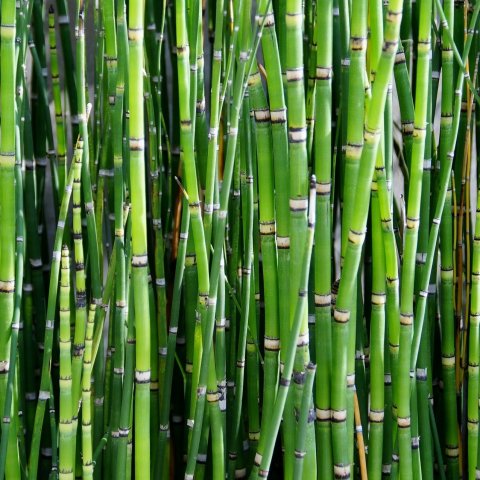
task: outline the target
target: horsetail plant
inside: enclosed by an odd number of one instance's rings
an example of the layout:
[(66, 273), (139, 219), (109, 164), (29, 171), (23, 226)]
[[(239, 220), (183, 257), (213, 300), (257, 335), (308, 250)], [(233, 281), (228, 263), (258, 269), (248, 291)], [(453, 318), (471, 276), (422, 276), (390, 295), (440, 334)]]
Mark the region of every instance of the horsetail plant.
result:
[(472, 195), (478, 171), (478, 4), (463, 1), (333, 0), (127, 1), (75, 2), (70, 12), (65, 1), (2, 2), (0, 34), (0, 308), (2, 323), (0, 339), (0, 478), (220, 478), (415, 479), (478, 477), (479, 467), (479, 196)]

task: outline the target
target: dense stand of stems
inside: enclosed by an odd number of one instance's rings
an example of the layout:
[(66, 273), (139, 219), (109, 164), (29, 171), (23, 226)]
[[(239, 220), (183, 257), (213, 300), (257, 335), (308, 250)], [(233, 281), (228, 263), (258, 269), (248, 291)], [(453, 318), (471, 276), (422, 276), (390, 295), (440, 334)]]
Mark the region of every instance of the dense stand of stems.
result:
[(478, 3), (441, 0), (352, 0), (274, 0), (76, 1), (71, 14), (64, 0), (51, 3), (4, 0), (1, 6), (0, 53), (0, 412), (0, 478), (287, 478), (345, 479), (350, 478), (475, 478), (479, 476), (480, 254), (480, 194), (471, 195), (478, 169)]

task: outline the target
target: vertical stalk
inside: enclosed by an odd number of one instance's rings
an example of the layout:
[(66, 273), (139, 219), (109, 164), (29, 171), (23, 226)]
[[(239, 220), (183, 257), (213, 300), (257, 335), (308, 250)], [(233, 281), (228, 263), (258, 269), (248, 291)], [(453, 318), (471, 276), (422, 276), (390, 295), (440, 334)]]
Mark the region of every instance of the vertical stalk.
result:
[(333, 2), (329, 0), (323, 4), (321, 9), (317, 5), (317, 41), (315, 119), (314, 141), (316, 186), (316, 215), (324, 221), (316, 222), (315, 231), (314, 263), (315, 279), (315, 334), (317, 373), (314, 401), (316, 408), (316, 435), (318, 468), (317, 473), (318, 480), (332, 478), (331, 412), (330, 407), (331, 358), (331, 309), (332, 251), (331, 202), (332, 153), (332, 70), (333, 24), (332, 16)]
[[(58, 190), (60, 195), (64, 190), (66, 178), (66, 155), (67, 151), (65, 126), (64, 122), (61, 98), (61, 93), (59, 73), (55, 26), (55, 18), (53, 5), (51, 5), (49, 11), (49, 36), (50, 58), (52, 86), (55, 114), (56, 127), (57, 147), (56, 152), (58, 168)], [(61, 197), (58, 201), (61, 202)]]
[(135, 459), (135, 477), (140, 478), (148, 478), (150, 473), (150, 323), (148, 289), (148, 262), (146, 216), (145, 167), (144, 150), (145, 146), (144, 129), (143, 80), (144, 58), (143, 42), (144, 16), (144, 0), (135, 0), (129, 4), (128, 35), (129, 42), (128, 89), (130, 116), (129, 129), (130, 173), (130, 189), (132, 212), (132, 283), (134, 294), (134, 313), (136, 332), (136, 341), (141, 348), (136, 349), (135, 380), (135, 424), (134, 441), (136, 454)]
[[(307, 229), (308, 181), (307, 134), (303, 58), (303, 9), (301, 0), (286, 0), (286, 39), (288, 46), (286, 50), (286, 66), (288, 121), (289, 155), (290, 173), (289, 198), (290, 216), (290, 249), (293, 254), (290, 258), (289, 272), (290, 280), (290, 328), (293, 320), (301, 273), (302, 257), (296, 253), (301, 251), (306, 239)], [(295, 373), (303, 372), (304, 366), (309, 363), (308, 340), (308, 323), (306, 310), (301, 324)], [(285, 454), (284, 459), (284, 469), (286, 477), (290, 479), (293, 474), (295, 441), (294, 435), (287, 431), (284, 437)], [(302, 385), (295, 384), (288, 394), (284, 424), (292, 423), (293, 407), (300, 409), (302, 390)], [(307, 430), (307, 452), (304, 472), (308, 471), (313, 475), (316, 470), (316, 463), (312, 448), (314, 441), (313, 425), (308, 425)]]
[(70, 268), (69, 249), (65, 244), (62, 249), (59, 311), (60, 323), (59, 331), (60, 353), (60, 376), (59, 378), (60, 388), (59, 433), (59, 478), (65, 480), (73, 480), (74, 457), (73, 442), (76, 433), (73, 429), (72, 406), (72, 383), (71, 348), (70, 319)]
[[(2, 112), (0, 123), (1, 132), (0, 149), (0, 222), (2, 226), (0, 233), (0, 244), (2, 251), (0, 262), (0, 313), (2, 319), (0, 323), (0, 412), (4, 413), (8, 374), (10, 362), (11, 331), (14, 311), (15, 273), (15, 234), (16, 230), (15, 169), (15, 133), (16, 121), (15, 94), (16, 76), (15, 53), (16, 19), (16, 8), (14, 0), (7, 0), (1, 4), (2, 25), (0, 31), (0, 75), (2, 79), (2, 85), (0, 91), (0, 108)], [(7, 461), (5, 472), (7, 476), (15, 474), (14, 462)], [(13, 456), (15, 446), (9, 442), (9, 451)]]
[[(444, 387), (443, 391), (445, 406), (450, 406), (445, 411), (445, 447), (447, 474), (452, 478), (458, 478), (458, 430), (456, 408), (455, 361), (454, 287), (453, 280), (453, 235), (452, 212), (452, 192), (450, 187), (446, 194), (440, 229), (440, 252), (441, 270), (440, 301), (442, 333), (441, 351), (442, 355), (442, 378)], [(448, 35), (443, 30), (442, 39), (442, 89), (439, 155), (440, 159), (440, 174), (448, 165), (447, 154), (451, 139), (453, 115), (453, 52)], [(453, 1), (447, 0), (444, 4), (444, 9), (447, 21), (447, 28), (451, 29), (453, 25)]]

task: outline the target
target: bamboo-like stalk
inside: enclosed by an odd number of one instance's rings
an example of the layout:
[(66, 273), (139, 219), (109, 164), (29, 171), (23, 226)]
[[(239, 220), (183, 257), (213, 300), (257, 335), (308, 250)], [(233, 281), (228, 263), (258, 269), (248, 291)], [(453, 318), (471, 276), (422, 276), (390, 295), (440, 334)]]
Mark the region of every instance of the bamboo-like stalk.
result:
[[(452, 403), (452, 399), (456, 398), (455, 377), (455, 349), (453, 307), (453, 234), (451, 208), (452, 201), (451, 190), (447, 191), (440, 230), (441, 248), (441, 309), (442, 331), (442, 374), (444, 386), (444, 396), (446, 404), (452, 404), (452, 408), (445, 410), (445, 449), (447, 464), (447, 470), (454, 477), (458, 476), (458, 431), (456, 409), (456, 400)], [(444, 33), (442, 39), (442, 115), (440, 139), (440, 170), (446, 168), (448, 148), (449, 148), (452, 125), (453, 93), (453, 53), (448, 36)], [(448, 26), (452, 28), (453, 16), (453, 2), (445, 2), (444, 9), (447, 16)]]
[[(220, 0), (216, 2), (215, 21), (215, 30), (211, 78), (210, 124), (209, 126), (207, 158), (205, 175), (204, 224), (206, 245), (209, 246), (211, 242), (212, 221), (215, 178), (217, 167), (217, 152), (221, 104), (220, 92), (221, 88), (221, 80), (223, 29), (223, 14), (224, 2)], [(207, 254), (211, 253), (207, 249)]]
[[(289, 114), (287, 118), (289, 146), (289, 162), (290, 174), (289, 197), (290, 219), (290, 252), (300, 252), (305, 243), (308, 187), (307, 129), (304, 84), (304, 70), (302, 64), (303, 51), (302, 30), (303, 19), (301, 2), (297, 0), (286, 0), (286, 39), (288, 46), (285, 59), (286, 77), (287, 106)], [(300, 409), (302, 393), (302, 385), (295, 382), (288, 395), (286, 411), (284, 416), (285, 434), (283, 438), (285, 451), (284, 473), (288, 478), (293, 474), (295, 441), (294, 430), (293, 408)], [(302, 255), (291, 255), (289, 264), (290, 290), (289, 294), (290, 302), (290, 326), (295, 309), (295, 300), (297, 296), (301, 269)], [(304, 366), (309, 363), (308, 342), (308, 323), (306, 311), (304, 313), (300, 333), (295, 371), (296, 374), (303, 374)], [(315, 441), (314, 436), (313, 425), (309, 424), (306, 431), (307, 439), (306, 447), (305, 470), (315, 475), (316, 470), (316, 460), (313, 454)], [(292, 429), (287, 431), (287, 425)]]
[(407, 58), (405, 52), (401, 46), (400, 46), (396, 56), (394, 72), (396, 85), (398, 90), (398, 97), (400, 110), (403, 142), (403, 149), (405, 157), (405, 161), (408, 169), (411, 161), (411, 156), (414, 125), (414, 107), (412, 95), (409, 78), (409, 72), (407, 69)]
[[(372, 183), (372, 198), (371, 202), (372, 220), (372, 250), (373, 272), (371, 301), (372, 305), (371, 310), (370, 340), (371, 344), (370, 362), (371, 368), (370, 392), (371, 398), (369, 415), (370, 425), (370, 431), (368, 439), (369, 450), (368, 461), (369, 478), (378, 478), (381, 473), (383, 437), (384, 403), (384, 349), (385, 321), (385, 304), (386, 300), (385, 285), (385, 252), (383, 243), (377, 181), (375, 177)], [(381, 151), (376, 155), (382, 155)]]
[(332, 247), (331, 204), (332, 160), (331, 152), (332, 136), (331, 126), (332, 116), (332, 74), (333, 24), (331, 13), (334, 3), (330, 1), (325, 3), (323, 9), (317, 8), (317, 38), (315, 119), (314, 143), (315, 151), (315, 173), (317, 180), (316, 214), (318, 218), (324, 218), (324, 222), (316, 222), (314, 256), (315, 264), (315, 341), (317, 369), (314, 401), (316, 409), (317, 474), (318, 478), (332, 478), (330, 387), (331, 375), (331, 317)]
[[(341, 254), (343, 258), (348, 240), (348, 234), (350, 227), (354, 206), (355, 189), (357, 184), (359, 165), (363, 143), (363, 123), (356, 120), (365, 116), (365, 77), (367, 37), (367, 18), (366, 14), (368, 2), (360, 0), (353, 5), (350, 29), (350, 55), (348, 97), (348, 114), (346, 128), (343, 188), (343, 205)], [(353, 412), (353, 390), (355, 383), (355, 365), (354, 367), (357, 326), (357, 288), (352, 292), (351, 303), (351, 321), (347, 332), (349, 348), (347, 358), (347, 412), (346, 425), (348, 438), (352, 438), (354, 425)], [(348, 451), (349, 461), (353, 463), (353, 444), (349, 444)], [(334, 440), (333, 449), (338, 451), (339, 445)]]
[[(15, 54), (16, 14), (15, 2), (8, 1), (1, 4), (2, 27), (0, 33), (0, 74), (3, 79), (0, 94), (0, 107), (3, 113), (0, 122), (2, 133), (0, 143), (0, 184), (1, 188), (0, 203), (1, 210), (0, 221), (3, 226), (0, 233), (0, 243), (3, 253), (0, 262), (0, 311), (2, 315), (0, 330), (0, 411), (4, 414), (8, 374), (10, 366), (11, 333), (15, 300), (15, 235), (16, 231), (15, 166), (16, 119), (15, 96), (16, 75)], [(10, 440), (6, 456), (12, 460), (7, 462), (5, 472), (7, 476), (16, 476), (16, 448)], [(14, 436), (8, 437), (14, 440)], [(15, 434), (14, 428), (11, 433)]]
[[(186, 382), (185, 383), (185, 396), (187, 404), (185, 410), (186, 419), (191, 418), (191, 403), (190, 401), (192, 394), (194, 354), (194, 343), (197, 326), (195, 308), (196, 305), (192, 302), (185, 301), (184, 306), (186, 344), (185, 365)], [(183, 293), (184, 299), (191, 298), (197, 294), (198, 289), (196, 263), (196, 256), (194, 251), (193, 240), (190, 226), (187, 242), (185, 260), (185, 277), (183, 289)], [(186, 437), (183, 447), (186, 453), (188, 441)]]
[[(180, 135), (181, 149), (183, 154), (184, 170), (188, 195), (192, 229), (194, 241), (198, 273), (198, 307), (200, 318), (204, 319), (206, 315), (208, 294), (210, 282), (209, 277), (207, 251), (205, 243), (205, 237), (200, 207), (196, 166), (194, 162), (194, 140), (192, 124), (191, 96), (192, 92), (189, 74), (189, 49), (187, 23), (185, 16), (185, 4), (184, 0), (177, 0), (176, 5), (176, 34), (178, 81), (178, 88), (183, 92), (180, 101)], [(200, 358), (209, 357), (209, 351), (204, 352), (199, 342), (195, 347)], [(192, 410), (204, 409), (203, 405), (197, 406), (196, 397), (192, 394)], [(193, 388), (194, 393), (199, 388), (194, 377)], [(202, 327), (202, 335), (206, 334)], [(194, 459), (190, 456), (190, 463)]]
[(118, 479), (125, 479), (130, 477), (131, 465), (129, 458), (131, 454), (129, 444), (131, 444), (129, 437), (131, 431), (133, 417), (132, 408), (135, 367), (136, 341), (134, 333), (134, 324), (133, 301), (133, 288), (130, 288), (129, 308), (128, 319), (128, 326), (125, 368), (125, 377), (124, 375), (125, 386), (122, 392), (122, 398), (120, 420), (120, 438), (118, 456), (118, 461), (116, 467), (116, 474)]
[(59, 314), (60, 318), (59, 336), (60, 348), (60, 396), (59, 400), (60, 404), (59, 417), (59, 478), (65, 479), (73, 479), (74, 455), (73, 444), (74, 436), (76, 433), (73, 429), (72, 372), (71, 365), (70, 312), (70, 268), (69, 249), (65, 244), (62, 249), (60, 288)]
[(87, 320), (87, 299), (85, 265), (81, 213), (81, 190), (83, 154), (84, 145), (82, 141), (81, 147), (76, 150), (71, 168), (73, 172), (73, 190), (72, 197), (73, 209), (73, 215), (72, 227), (74, 247), (75, 277), (75, 325), (73, 337), (72, 376), (72, 397), (73, 419), (73, 431), (77, 432), (78, 419), (81, 405), (81, 382), (83, 359), (85, 347), (85, 335)]
[(96, 304), (90, 304), (88, 312), (86, 329), (85, 334), (85, 350), (83, 358), (83, 365), (81, 383), (82, 387), (82, 475), (83, 478), (92, 479), (94, 470), (93, 457), (92, 424), (91, 380), (92, 372), (92, 344), (94, 328), (94, 323), (96, 308)]
[[(427, 479), (433, 479), (433, 465), (429, 459), (433, 457), (433, 447), (432, 430), (429, 418), (429, 403), (431, 396), (431, 386), (432, 370), (430, 361), (431, 353), (431, 334), (432, 320), (429, 314), (429, 319), (424, 330), (416, 373), (417, 402), (411, 402), (414, 410), (416, 406), (417, 425), (412, 427), (412, 451), (413, 457), (416, 462), (416, 471)], [(431, 170), (432, 139), (433, 134), (431, 126), (432, 122), (432, 103), (431, 99), (432, 91), (432, 86), (429, 82), (428, 92), (429, 100), (427, 106), (427, 115), (426, 120), (427, 128), (425, 140), (420, 216), (420, 222), (416, 260), (415, 289), (421, 277), (426, 252), (428, 245), (428, 227), (430, 216)], [(422, 441), (422, 448), (420, 448), (420, 437)], [(432, 67), (430, 64), (430, 72)]]
[[(19, 365), (20, 361), (17, 357), (17, 351), (20, 358), (22, 353), (20, 332), (22, 328), (20, 323), (21, 315), (24, 264), (25, 254), (25, 232), (23, 190), (20, 132), (18, 123), (15, 130), (16, 138), (15, 182), (16, 206), (16, 246), (15, 275), (18, 280), (15, 287), (15, 297), (14, 312), (12, 320), (11, 349), (10, 348), (9, 368), (7, 376), (7, 387), (1, 428), (2, 438), (0, 445), (0, 474), (2, 479), (8, 469), (10, 475), (20, 476), (20, 468), (25, 468), (25, 462), (21, 462), (19, 455), (19, 441), (16, 430), (23, 427), (20, 412), (18, 396), (20, 392), (18, 379), (22, 373)], [(22, 101), (21, 94), (17, 98), (17, 108)]]
[(255, 119), (255, 128), (258, 165), (257, 169), (259, 178), (258, 186), (260, 209), (260, 220), (259, 229), (261, 241), (265, 311), (265, 331), (264, 342), (265, 372), (262, 422), (268, 422), (274, 400), (278, 371), (278, 353), (280, 348), (279, 337), (278, 279), (275, 237), (275, 212), (273, 159), (271, 115), (262, 86), (259, 72), (255, 69), (249, 77), (249, 91)]
[[(371, 303), (370, 342), (370, 393), (371, 399), (369, 413), (370, 429), (368, 439), (369, 452), (368, 457), (368, 473), (371, 478), (379, 478), (382, 467), (385, 409), (385, 391), (383, 387), (385, 375), (384, 361), (386, 284), (385, 249), (382, 227), (387, 217), (381, 212), (380, 203), (378, 192), (378, 177), (380, 177), (382, 194), (385, 194), (385, 188), (382, 181), (386, 183), (386, 169), (382, 160), (387, 157), (387, 145), (389, 140), (385, 132), (383, 137), (384, 151), (378, 150), (376, 168), (372, 184), (371, 214), (372, 230), (372, 280)], [(383, 36), (382, 11), (378, 2), (373, 2), (371, 9), (371, 22), (372, 40), (370, 46), (370, 75), (372, 84), (375, 80), (375, 72), (381, 52), (381, 47)], [(384, 118), (383, 128), (388, 128), (387, 123)], [(388, 104), (388, 93), (386, 108)]]
[(309, 416), (311, 399), (313, 383), (315, 375), (316, 367), (314, 364), (310, 363), (307, 367), (306, 372), (306, 379), (303, 394), (301, 408), (298, 423), (298, 427), (296, 439), (295, 456), (294, 478), (301, 478), (303, 473), (303, 465), (306, 452), (304, 449), (306, 441), (306, 427), (309, 420)]
[(58, 191), (63, 192), (65, 184), (66, 174), (66, 155), (67, 151), (65, 126), (64, 122), (61, 98), (61, 93), (59, 73), (58, 62), (58, 57), (56, 41), (55, 22), (54, 9), (52, 4), (49, 10), (49, 40), (50, 56), (51, 72), (53, 96), (55, 111), (56, 134), (57, 142), (56, 152), (58, 168)]
[[(149, 141), (150, 172), (151, 182), (151, 198), (152, 224), (154, 232), (154, 263), (155, 267), (153, 273), (154, 279), (154, 302), (151, 302), (151, 318), (156, 318), (152, 325), (152, 382), (151, 386), (152, 416), (152, 435), (153, 441), (152, 450), (157, 450), (157, 432), (159, 428), (159, 423), (158, 415), (163, 406), (163, 398), (159, 394), (159, 385), (165, 384), (165, 375), (167, 351), (167, 289), (164, 256), (165, 252), (161, 213), (161, 194), (162, 190), (159, 175), (159, 163), (157, 157), (157, 140), (153, 97), (150, 90), (150, 82), (145, 81), (145, 97), (147, 105), (147, 117), (149, 125), (148, 137)], [(156, 366), (157, 376), (153, 375)]]
[(132, 281), (134, 293), (134, 304), (136, 332), (136, 340), (141, 347), (136, 350), (135, 377), (135, 450), (137, 454), (135, 458), (135, 477), (146, 478), (150, 475), (150, 403), (149, 399), (150, 387), (150, 318), (148, 306), (148, 296), (147, 273), (148, 265), (146, 223), (146, 195), (144, 185), (145, 180), (144, 145), (143, 67), (144, 63), (143, 46), (144, 1), (136, 0), (129, 7), (128, 29), (129, 47), (128, 89), (130, 114), (129, 131), (130, 169), (130, 189), (132, 209)]
[[(105, 46), (105, 57), (107, 69), (107, 91), (109, 124), (112, 132), (110, 136), (113, 151), (114, 177), (114, 199), (115, 233), (114, 247), (116, 254), (114, 333), (115, 339), (115, 350), (113, 356), (113, 366), (112, 395), (110, 419), (110, 442), (108, 451), (111, 470), (116, 463), (116, 447), (119, 441), (119, 419), (121, 404), (121, 385), (123, 373), (124, 355), (124, 330), (126, 305), (125, 290), (124, 224), (123, 219), (124, 181), (122, 142), (123, 132), (123, 106), (125, 53), (118, 53), (117, 38), (117, 32), (114, 11), (114, 3), (107, 0), (104, 4)], [(99, 200), (97, 196), (97, 205), (99, 205)]]
[(72, 48), (69, 14), (66, 0), (56, 0), (56, 5), (58, 12), (58, 21), (60, 32), (60, 37), (65, 67), (64, 72), (65, 70), (66, 87), (68, 95), (72, 129), (71, 135), (73, 139), (76, 139), (78, 132), (78, 119), (77, 115), (78, 109), (74, 58)]

